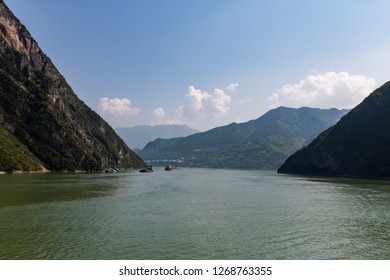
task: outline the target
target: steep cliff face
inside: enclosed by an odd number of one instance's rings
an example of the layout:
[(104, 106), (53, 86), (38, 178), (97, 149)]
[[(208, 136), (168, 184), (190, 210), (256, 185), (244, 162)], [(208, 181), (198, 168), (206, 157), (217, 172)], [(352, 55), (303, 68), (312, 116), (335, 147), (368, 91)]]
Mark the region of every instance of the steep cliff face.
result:
[(85, 170), (96, 171), (111, 167), (138, 167), (144, 165), (143, 160), (133, 153), (106, 122), (79, 99), (48, 57), (43, 52), (27, 30), (6, 6), (2, 0), (0, 1), (0, 124), (19, 139), (37, 157), (41, 160), (46, 167), (52, 170)]
[(338, 123), (321, 134), (307, 146), (297, 152), (287, 159), (285, 163), (277, 170), (281, 173), (289, 173), (323, 175), (355, 177), (390, 178), (390, 81), (376, 90), (360, 104), (341, 119)]

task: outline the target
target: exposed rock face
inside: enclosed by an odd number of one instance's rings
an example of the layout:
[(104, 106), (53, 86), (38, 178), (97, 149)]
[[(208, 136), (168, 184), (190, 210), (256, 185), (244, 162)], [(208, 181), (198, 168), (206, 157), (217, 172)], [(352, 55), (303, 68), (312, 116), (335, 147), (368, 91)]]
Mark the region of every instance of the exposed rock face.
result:
[(106, 122), (79, 99), (48, 57), (43, 52), (24, 26), (19, 21), (6, 6), (2, 0), (0, 2), (0, 124), (17, 137), (37, 157), (51, 170), (77, 170), (96, 171), (111, 167), (139, 167), (144, 165), (143, 160), (133, 153)]
[(390, 81), (376, 90), (361, 103), (341, 119), (338, 123), (321, 134), (307, 146), (297, 152), (287, 159), (285, 163), (279, 168), (278, 172), (283, 173), (288, 173), (322, 175), (354, 177), (383, 178), (390, 178)]

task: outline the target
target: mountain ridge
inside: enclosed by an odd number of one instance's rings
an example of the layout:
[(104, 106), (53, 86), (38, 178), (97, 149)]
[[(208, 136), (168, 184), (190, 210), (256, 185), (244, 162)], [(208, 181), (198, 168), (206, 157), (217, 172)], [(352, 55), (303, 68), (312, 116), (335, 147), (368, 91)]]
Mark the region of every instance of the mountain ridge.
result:
[(146, 144), (158, 138), (166, 139), (178, 137), (185, 137), (195, 133), (200, 132), (185, 125), (153, 125), (155, 126), (147, 125), (139, 125), (131, 127), (121, 127), (115, 128), (115, 130), (119, 136), (123, 139), (128, 146), (133, 149), (140, 149), (144, 148)]
[(390, 82), (387, 82), (372, 93), (367, 97), (357, 106), (342, 118), (339, 122), (322, 133), (309, 144), (289, 157), (285, 162), (278, 170), (279, 173), (301, 174), (350, 177), (377, 178), (390, 178), (390, 148), (388, 144), (390, 141)]
[[(328, 109), (316, 109), (305, 107), (297, 109), (280, 107), (269, 111), (257, 119), (240, 124), (234, 123), (225, 126), (214, 128), (208, 131), (191, 135), (183, 138), (165, 139), (158, 139), (148, 144), (139, 154), (146, 160), (164, 160), (169, 159), (184, 160), (183, 164), (187, 166), (227, 168), (243, 168), (276, 170), (284, 161), (290, 155), (323, 130), (336, 122), (348, 110)], [(303, 124), (309, 122), (313, 124)]]
[(25, 26), (15, 17), (2, 0), (0, 0), (0, 62), (2, 66), (0, 70), (0, 125), (12, 134), (27, 147), (30, 152), (42, 162), (44, 167), (56, 171), (69, 170), (98, 171), (111, 167), (139, 167), (144, 165), (142, 159), (129, 149), (110, 126), (95, 112), (79, 99), (49, 58), (43, 53), (38, 44), (32, 37)]

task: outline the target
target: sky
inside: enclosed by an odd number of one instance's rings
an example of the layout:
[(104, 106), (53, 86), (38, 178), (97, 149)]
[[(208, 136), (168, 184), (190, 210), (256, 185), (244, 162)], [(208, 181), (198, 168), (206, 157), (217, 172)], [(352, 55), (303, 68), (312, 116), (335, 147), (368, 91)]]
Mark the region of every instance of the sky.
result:
[(135, 125), (184, 124), (201, 131), (235, 122), (239, 123), (258, 118), (269, 110), (281, 106), (298, 108), (305, 106), (319, 108), (353, 108), (375, 89), (390, 79), (390, 37), (387, 30), (390, 25), (390, 1), (339, 0), (133, 0), (4, 0), (6, 4), (27, 28), (79, 97), (83, 101), (114, 127), (130, 127)]

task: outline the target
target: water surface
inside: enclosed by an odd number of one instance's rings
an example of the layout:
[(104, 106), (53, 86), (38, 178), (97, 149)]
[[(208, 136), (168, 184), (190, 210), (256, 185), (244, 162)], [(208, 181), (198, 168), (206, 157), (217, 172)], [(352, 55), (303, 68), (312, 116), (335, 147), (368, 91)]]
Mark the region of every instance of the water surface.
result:
[(335, 179), (281, 175), (274, 172), (188, 168), (167, 172), (159, 167), (152, 173), (140, 173), (136, 171), (122, 172), (115, 174), (41, 174), (0, 176), (0, 259), (390, 259), (390, 181)]

